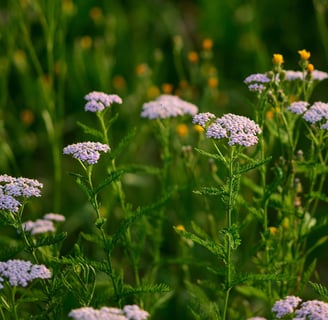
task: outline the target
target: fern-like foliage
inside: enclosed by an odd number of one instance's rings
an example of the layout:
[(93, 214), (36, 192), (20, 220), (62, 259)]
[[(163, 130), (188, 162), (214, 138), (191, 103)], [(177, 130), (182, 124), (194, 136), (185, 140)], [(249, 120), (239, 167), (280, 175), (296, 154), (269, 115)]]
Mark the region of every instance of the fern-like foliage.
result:
[(273, 158), (270, 156), (262, 160), (254, 161), (251, 162), (243, 165), (240, 165), (238, 169), (237, 174), (242, 174), (261, 166), (265, 164), (271, 160)]
[(322, 284), (310, 282), (309, 283), (314, 291), (318, 294), (321, 300), (328, 302), (328, 288), (322, 285)]
[(45, 236), (46, 235), (41, 235), (33, 242), (32, 243), (32, 248), (36, 248), (40, 247), (53, 245), (57, 243), (61, 242), (66, 239), (67, 235), (67, 233), (65, 232), (61, 232), (61, 233), (53, 235), (49, 235)]
[(137, 131), (135, 127), (131, 129), (127, 135), (123, 137), (123, 138), (119, 143), (117, 147), (110, 153), (110, 157), (113, 159), (116, 159), (124, 150), (129, 143), (135, 138)]
[(174, 229), (177, 233), (183, 237), (192, 241), (202, 246), (218, 257), (222, 258), (220, 259), (225, 259), (225, 253), (224, 246), (210, 239), (206, 238), (204, 239), (200, 237), (193, 233), (182, 230), (180, 228), (174, 227)]
[(221, 317), (218, 305), (214, 302), (209, 299), (206, 294), (202, 289), (202, 288), (187, 281), (186, 285), (190, 298), (191, 302), (189, 303), (188, 308), (193, 316), (197, 320), (220, 320)]

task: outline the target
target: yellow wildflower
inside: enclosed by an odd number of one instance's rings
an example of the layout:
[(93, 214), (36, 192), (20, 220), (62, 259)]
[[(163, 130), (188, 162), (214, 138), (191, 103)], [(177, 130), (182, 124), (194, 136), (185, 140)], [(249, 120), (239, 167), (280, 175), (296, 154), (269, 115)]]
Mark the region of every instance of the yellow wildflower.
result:
[(82, 49), (89, 49), (91, 47), (92, 43), (92, 38), (89, 36), (84, 36), (80, 38), (80, 45)]
[(310, 63), (307, 65), (307, 70), (310, 74), (314, 69), (314, 65)]
[(199, 125), (194, 125), (194, 129), (196, 132), (201, 133), (205, 131), (203, 127)]
[(199, 58), (197, 52), (193, 51), (191, 51), (190, 53), (189, 51), (188, 58), (189, 62), (194, 63), (196, 63), (197, 62)]
[(147, 91), (147, 96), (149, 99), (153, 99), (159, 96), (160, 95), (160, 91), (158, 87), (154, 85), (153, 85), (149, 86), (149, 87)]
[(278, 65), (282, 65), (280, 64), (284, 63), (284, 60), (282, 55), (280, 54), (273, 54), (273, 58), (272, 60), (273, 64)]
[(161, 87), (162, 87), (162, 90), (164, 94), (171, 94), (173, 90), (173, 85), (169, 83), (163, 83)]
[(304, 48), (303, 50), (299, 50), (298, 52), (300, 56), (300, 59), (303, 60), (307, 60), (309, 59), (311, 55), (309, 51), (306, 51)]
[(211, 50), (213, 46), (213, 42), (212, 39), (208, 38), (205, 38), (202, 43), (202, 46), (204, 50)]
[(180, 224), (181, 225), (178, 225), (174, 228), (178, 231), (185, 231), (185, 230), (184, 226)]
[(216, 88), (218, 85), (218, 78), (213, 76), (214, 77), (210, 77), (208, 80), (208, 86), (211, 88)]
[(188, 134), (188, 126), (185, 124), (179, 124), (176, 128), (176, 130), (179, 136), (182, 137), (186, 137)]

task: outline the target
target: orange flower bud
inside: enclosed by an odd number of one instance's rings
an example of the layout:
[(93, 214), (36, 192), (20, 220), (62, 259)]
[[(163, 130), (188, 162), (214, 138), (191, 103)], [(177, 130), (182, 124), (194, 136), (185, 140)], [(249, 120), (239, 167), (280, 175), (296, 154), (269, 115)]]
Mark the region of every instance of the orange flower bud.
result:
[(197, 53), (193, 51), (189, 52), (188, 56), (188, 60), (192, 63), (196, 63), (197, 62), (199, 58)]
[(310, 74), (314, 69), (314, 65), (310, 63), (307, 65), (307, 70)]
[(202, 45), (203, 49), (206, 50), (211, 50), (213, 46), (213, 42), (212, 39), (208, 38), (207, 38), (203, 40)]
[(176, 128), (176, 130), (178, 134), (180, 137), (184, 137), (187, 136), (188, 132), (188, 126), (185, 124), (179, 124)]

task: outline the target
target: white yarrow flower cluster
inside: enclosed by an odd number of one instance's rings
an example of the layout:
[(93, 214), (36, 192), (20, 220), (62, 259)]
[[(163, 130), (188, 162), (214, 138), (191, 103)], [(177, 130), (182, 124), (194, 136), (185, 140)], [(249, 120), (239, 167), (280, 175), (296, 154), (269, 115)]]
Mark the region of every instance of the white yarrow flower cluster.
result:
[(198, 107), (193, 104), (183, 100), (177, 96), (171, 95), (160, 95), (156, 100), (145, 103), (142, 108), (141, 117), (151, 119), (162, 119), (181, 116), (185, 115), (189, 115), (194, 116), (198, 111)]
[(276, 313), (276, 317), (279, 319), (280, 319), (286, 315), (293, 313), (302, 300), (298, 297), (294, 296), (287, 296), (285, 299), (277, 300), (272, 308), (272, 312)]
[(9, 260), (6, 262), (0, 262), (0, 289), (4, 288), (3, 287), (3, 283), (6, 279), (11, 286), (18, 286), (27, 287), (28, 283), (36, 279), (47, 279), (51, 278), (51, 272), (46, 266), (42, 265), (33, 265), (30, 261), (18, 260)]
[(21, 177), (15, 178), (5, 174), (0, 176), (0, 187), (4, 195), (8, 195), (14, 197), (20, 197), (24, 198), (37, 197), (41, 197), (41, 189), (43, 188), (43, 184), (38, 181), (39, 180)]
[(103, 92), (93, 91), (88, 94), (84, 97), (87, 102), (85, 106), (85, 111), (96, 112), (104, 110), (106, 108), (108, 108), (114, 103), (122, 104), (122, 100), (118, 95), (112, 94), (107, 94)]
[(211, 113), (201, 113), (193, 117), (193, 122), (202, 126), (206, 128), (206, 137), (216, 139), (228, 139), (228, 145), (238, 145), (248, 147), (254, 145), (258, 143), (258, 139), (257, 134), (261, 133), (260, 127), (252, 120), (246, 117), (238, 115), (232, 114), (226, 114), (219, 118), (214, 119)]
[(27, 221), (22, 224), (22, 229), (27, 232), (28, 232), (32, 235), (40, 234), (48, 232), (55, 232), (56, 228), (54, 223), (57, 222), (61, 222), (65, 221), (65, 217), (63, 215), (52, 213), (47, 213), (42, 219), (38, 219), (35, 221), (30, 221), (32, 220)]
[(81, 161), (90, 165), (95, 164), (97, 163), (100, 157), (100, 152), (102, 152), (106, 153), (110, 151), (110, 147), (108, 145), (100, 143), (101, 142), (93, 142), (87, 141), (89, 142), (84, 142), (73, 144), (67, 146), (63, 149), (63, 153), (69, 155), (69, 154), (73, 156), (73, 158), (77, 159)]
[(149, 317), (149, 313), (141, 309), (136, 305), (127, 305), (122, 309), (106, 307), (102, 307), (101, 309), (95, 309), (91, 307), (84, 307), (77, 309), (73, 309), (68, 315), (76, 320), (145, 320)]

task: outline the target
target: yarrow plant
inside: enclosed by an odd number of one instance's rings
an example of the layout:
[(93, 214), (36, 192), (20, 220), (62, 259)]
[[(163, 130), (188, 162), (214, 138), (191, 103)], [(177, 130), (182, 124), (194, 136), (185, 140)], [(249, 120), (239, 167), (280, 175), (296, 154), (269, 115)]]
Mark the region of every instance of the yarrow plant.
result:
[(115, 320), (145, 320), (149, 318), (149, 313), (141, 309), (136, 305), (127, 305), (123, 307), (123, 309), (104, 307), (98, 310), (91, 307), (84, 307), (79, 309), (75, 309), (70, 312), (69, 316), (76, 320), (100, 320), (104, 319)]
[(156, 100), (145, 103), (142, 108), (141, 117), (151, 119), (163, 119), (180, 116), (187, 115), (191, 115), (191, 116), (195, 115), (198, 111), (198, 107), (193, 104), (183, 100), (177, 96), (169, 95), (160, 95)]
[(98, 112), (102, 111), (106, 108), (109, 108), (113, 103), (122, 104), (122, 100), (118, 95), (112, 94), (107, 94), (103, 92), (94, 91), (89, 93), (85, 96), (85, 100), (87, 100), (87, 102), (85, 105), (85, 111), (94, 112)]
[(51, 278), (51, 272), (48, 268), (43, 265), (33, 265), (30, 261), (16, 260), (9, 260), (6, 262), (0, 262), (0, 289), (4, 288), (3, 287), (3, 282), (6, 281), (12, 286), (18, 286), (27, 287), (28, 283), (36, 279), (47, 279)]
[[(324, 320), (328, 318), (328, 304), (322, 301), (316, 300), (311, 300), (302, 302), (302, 299), (296, 296), (288, 296), (283, 299), (281, 299), (275, 302), (272, 308), (272, 311), (276, 319), (282, 319), (305, 320)], [(254, 317), (252, 318), (248, 318), (248, 320), (255, 320), (260, 319), (266, 320), (266, 318), (258, 317)]]

